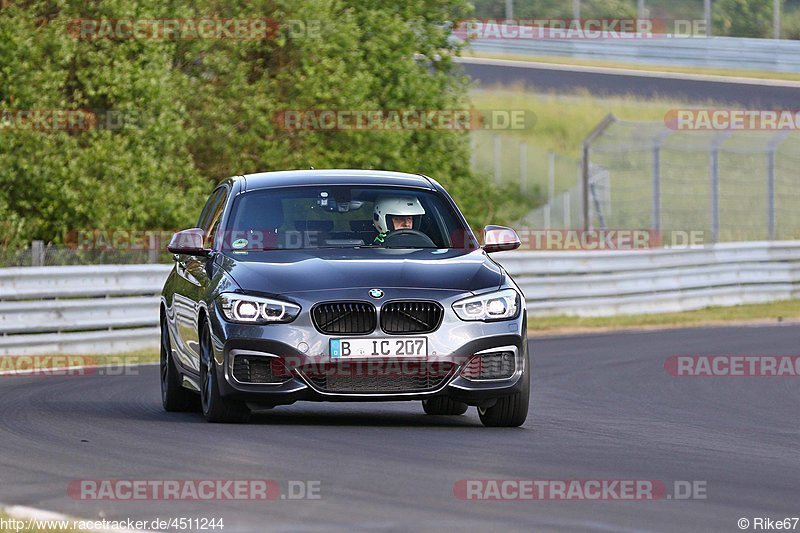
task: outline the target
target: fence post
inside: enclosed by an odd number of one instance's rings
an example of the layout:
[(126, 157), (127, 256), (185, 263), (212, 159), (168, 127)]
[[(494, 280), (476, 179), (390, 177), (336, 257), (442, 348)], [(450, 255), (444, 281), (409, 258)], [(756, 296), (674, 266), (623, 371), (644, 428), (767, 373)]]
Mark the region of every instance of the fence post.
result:
[(44, 242), (41, 240), (34, 240), (31, 244), (31, 266), (44, 266)]
[(710, 177), (711, 207), (711, 221), (712, 243), (718, 242), (720, 225), (719, 212), (719, 152), (721, 144), (730, 136), (730, 132), (723, 132), (716, 136), (713, 141), (711, 146)]
[(470, 169), (477, 171), (477, 151), (478, 153), (477, 139), (475, 134), (471, 132), (470, 137)]
[(521, 142), (519, 146), (519, 162), (520, 170), (519, 168), (520, 180), (520, 191), (524, 194), (526, 194), (528, 190), (527, 181), (527, 143)]
[(545, 212), (545, 225), (547, 229), (552, 229), (551, 208), (555, 195), (555, 153), (552, 151), (548, 151), (548, 191), (547, 204)]
[(608, 114), (589, 134), (584, 140), (582, 144), (582, 155), (581, 159), (582, 169), (582, 181), (581, 194), (583, 225), (583, 230), (589, 230), (591, 225), (589, 207), (589, 190), (590, 168), (590, 154), (592, 143), (609, 127), (616, 121), (616, 117), (612, 114)]
[(493, 166), (494, 180), (497, 184), (500, 182), (501, 168), (501, 140), (499, 135), (493, 135)]
[(775, 169), (777, 149), (780, 144), (789, 134), (789, 130), (784, 130), (772, 137), (767, 144), (767, 216), (768, 240), (775, 240), (776, 234), (776, 204), (775, 181)]
[(159, 250), (160, 237), (158, 240), (155, 234), (151, 233), (149, 236), (148, 257), (148, 262), (153, 264), (158, 262), (159, 253), (160, 249)]
[(712, 243), (717, 243), (719, 236), (719, 187), (718, 166), (719, 152), (715, 142), (711, 154), (710, 174), (711, 181), (710, 185), (711, 195), (711, 221)]
[(653, 189), (652, 208), (652, 216), (651, 229), (657, 231), (661, 231), (661, 172), (661, 164), (660, 153), (662, 142), (671, 132), (670, 130), (664, 130), (655, 137), (655, 143), (653, 148), (652, 167), (652, 185)]

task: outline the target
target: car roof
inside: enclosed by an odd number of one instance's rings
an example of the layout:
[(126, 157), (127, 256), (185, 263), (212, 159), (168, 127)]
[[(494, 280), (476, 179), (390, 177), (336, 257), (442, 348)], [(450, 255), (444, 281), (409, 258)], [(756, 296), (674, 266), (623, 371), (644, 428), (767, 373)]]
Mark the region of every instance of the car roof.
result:
[(242, 181), (242, 192), (263, 188), (314, 185), (384, 185), (414, 187), (434, 190), (432, 183), (428, 178), (420, 174), (411, 174), (400, 172), (377, 170), (334, 169), (309, 169), (305, 170), (276, 171), (250, 174), (234, 178)]

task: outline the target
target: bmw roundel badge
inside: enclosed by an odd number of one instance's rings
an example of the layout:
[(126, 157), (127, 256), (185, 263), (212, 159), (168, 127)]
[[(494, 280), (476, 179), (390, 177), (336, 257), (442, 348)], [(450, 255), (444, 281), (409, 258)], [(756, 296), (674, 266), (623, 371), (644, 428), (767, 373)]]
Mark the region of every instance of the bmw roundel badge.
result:
[(369, 294), (372, 298), (376, 299), (380, 299), (384, 296), (384, 292), (380, 289), (374, 288), (369, 290)]

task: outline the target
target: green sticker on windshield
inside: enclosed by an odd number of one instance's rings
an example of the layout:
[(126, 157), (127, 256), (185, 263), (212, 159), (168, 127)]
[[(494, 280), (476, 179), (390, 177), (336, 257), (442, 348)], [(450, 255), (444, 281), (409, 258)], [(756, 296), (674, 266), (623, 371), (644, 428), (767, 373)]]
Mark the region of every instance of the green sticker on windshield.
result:
[(235, 249), (239, 249), (244, 248), (248, 245), (248, 243), (247, 239), (237, 239), (232, 243), (232, 247)]

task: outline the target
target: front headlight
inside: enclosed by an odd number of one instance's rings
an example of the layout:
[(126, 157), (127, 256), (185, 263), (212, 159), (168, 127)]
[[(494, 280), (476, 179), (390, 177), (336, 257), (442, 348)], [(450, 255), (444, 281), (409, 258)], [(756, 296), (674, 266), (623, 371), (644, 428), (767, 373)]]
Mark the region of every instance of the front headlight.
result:
[(278, 323), (292, 322), (298, 315), (301, 309), (297, 304), (271, 299), (233, 293), (222, 293), (217, 298), (217, 304), (227, 320), (233, 322), (255, 324)]
[(520, 298), (518, 293), (512, 289), (506, 289), (499, 291), (467, 298), (459, 301), (453, 304), (453, 308), (457, 316), (461, 319), (467, 321), (490, 321), (497, 320), (512, 319), (517, 317), (520, 305)]

